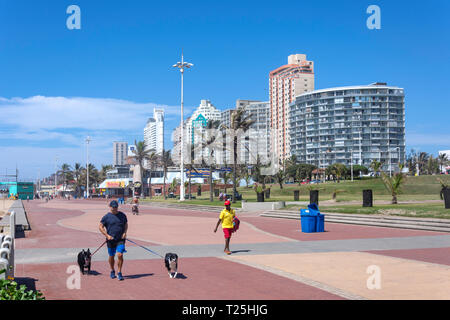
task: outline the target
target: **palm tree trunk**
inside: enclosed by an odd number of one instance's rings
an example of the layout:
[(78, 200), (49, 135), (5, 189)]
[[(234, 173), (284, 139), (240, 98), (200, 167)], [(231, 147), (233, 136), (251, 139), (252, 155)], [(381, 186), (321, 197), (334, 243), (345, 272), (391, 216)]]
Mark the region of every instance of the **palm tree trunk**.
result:
[(189, 172), (189, 189), (188, 187), (189, 193), (189, 200), (191, 200), (191, 169)]
[(163, 191), (165, 201), (167, 199), (166, 192), (166, 168), (164, 168), (164, 172), (163, 175), (164, 173), (163, 182)]
[(211, 202), (215, 201), (213, 199), (213, 190), (212, 175), (212, 166), (210, 166), (209, 182), (210, 190), (210, 202)]
[(397, 196), (398, 195), (394, 194), (392, 196), (392, 204), (397, 204), (398, 203), (397, 200)]

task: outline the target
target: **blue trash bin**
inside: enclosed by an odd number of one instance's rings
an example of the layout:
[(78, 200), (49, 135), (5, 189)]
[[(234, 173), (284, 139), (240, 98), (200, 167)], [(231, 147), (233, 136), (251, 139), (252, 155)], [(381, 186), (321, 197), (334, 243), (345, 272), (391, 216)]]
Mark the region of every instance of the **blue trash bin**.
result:
[(316, 232), (317, 224), (317, 216), (312, 214), (310, 214), (309, 210), (301, 209), (301, 231), (305, 233), (309, 233)]
[(317, 216), (316, 228), (316, 232), (324, 232), (324, 215), (319, 213)]

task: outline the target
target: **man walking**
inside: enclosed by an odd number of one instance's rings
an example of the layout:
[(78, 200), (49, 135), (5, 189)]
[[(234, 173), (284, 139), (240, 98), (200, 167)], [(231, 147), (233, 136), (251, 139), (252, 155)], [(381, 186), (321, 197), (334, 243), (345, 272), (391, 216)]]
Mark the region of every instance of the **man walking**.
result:
[(223, 230), (224, 234), (225, 240), (225, 245), (224, 252), (229, 255), (231, 254), (230, 248), (229, 247), (231, 236), (233, 229), (233, 219), (235, 215), (235, 210), (231, 208), (231, 204), (229, 200), (226, 200), (224, 204), (225, 205), (225, 209), (221, 211), (219, 219), (213, 232), (217, 232), (218, 227), (221, 222)]
[(122, 275), (123, 257), (123, 253), (126, 252), (125, 247), (125, 243), (128, 226), (126, 214), (118, 210), (118, 202), (114, 200), (109, 203), (110, 211), (106, 215), (102, 217), (99, 227), (100, 232), (106, 237), (109, 257), (109, 263), (111, 270), (110, 277), (112, 279), (116, 278), (114, 266), (116, 251), (118, 258), (118, 271), (117, 278), (120, 280), (124, 280)]

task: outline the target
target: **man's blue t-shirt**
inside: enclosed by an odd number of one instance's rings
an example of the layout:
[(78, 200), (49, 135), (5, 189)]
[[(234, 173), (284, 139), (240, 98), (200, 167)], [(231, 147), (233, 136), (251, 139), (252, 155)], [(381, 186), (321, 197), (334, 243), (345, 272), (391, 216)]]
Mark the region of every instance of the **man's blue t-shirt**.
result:
[(115, 241), (121, 240), (123, 234), (125, 230), (125, 225), (127, 222), (127, 218), (125, 214), (119, 211), (117, 214), (107, 213), (101, 220), (101, 224), (102, 224), (106, 227), (107, 231), (108, 234), (113, 237)]

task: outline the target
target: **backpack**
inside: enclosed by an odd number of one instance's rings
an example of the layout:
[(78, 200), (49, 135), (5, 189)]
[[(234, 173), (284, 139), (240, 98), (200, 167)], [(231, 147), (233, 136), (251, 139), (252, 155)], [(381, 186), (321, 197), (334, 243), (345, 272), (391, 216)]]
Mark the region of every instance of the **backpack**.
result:
[(233, 223), (233, 231), (231, 232), (235, 232), (239, 229), (240, 221), (235, 215), (232, 221)]

